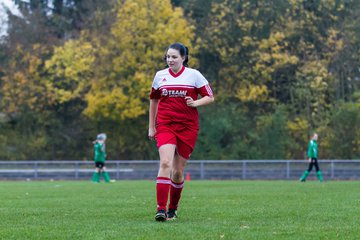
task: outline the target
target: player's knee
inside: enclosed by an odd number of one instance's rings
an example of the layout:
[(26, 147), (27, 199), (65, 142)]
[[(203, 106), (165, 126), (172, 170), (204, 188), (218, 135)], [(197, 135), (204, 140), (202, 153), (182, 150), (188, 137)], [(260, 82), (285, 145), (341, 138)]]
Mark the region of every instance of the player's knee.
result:
[(171, 165), (170, 166), (170, 161), (161, 161), (160, 166), (161, 169), (169, 169)]
[(181, 181), (182, 181), (183, 177), (183, 171), (175, 170), (173, 170), (172, 173), (172, 179), (178, 182)]

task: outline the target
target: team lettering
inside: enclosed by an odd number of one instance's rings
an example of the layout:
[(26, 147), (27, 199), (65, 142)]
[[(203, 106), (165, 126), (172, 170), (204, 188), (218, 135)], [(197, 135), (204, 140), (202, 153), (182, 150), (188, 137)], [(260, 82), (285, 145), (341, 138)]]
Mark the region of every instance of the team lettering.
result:
[(187, 90), (171, 90), (163, 89), (162, 92), (162, 96), (175, 97), (185, 97), (187, 94)]

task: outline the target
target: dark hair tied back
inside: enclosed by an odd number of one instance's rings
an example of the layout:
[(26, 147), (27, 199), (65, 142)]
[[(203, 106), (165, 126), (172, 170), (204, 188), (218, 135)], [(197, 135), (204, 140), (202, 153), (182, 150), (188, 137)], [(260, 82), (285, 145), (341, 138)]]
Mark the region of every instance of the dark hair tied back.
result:
[[(181, 43), (175, 43), (171, 44), (168, 48), (169, 49), (174, 49), (178, 50), (181, 56), (184, 57), (185, 57), (185, 59), (183, 63), (184, 66), (187, 67), (188, 67), (188, 60), (189, 50), (186, 46)], [(165, 56), (165, 61), (166, 59), (166, 54)]]

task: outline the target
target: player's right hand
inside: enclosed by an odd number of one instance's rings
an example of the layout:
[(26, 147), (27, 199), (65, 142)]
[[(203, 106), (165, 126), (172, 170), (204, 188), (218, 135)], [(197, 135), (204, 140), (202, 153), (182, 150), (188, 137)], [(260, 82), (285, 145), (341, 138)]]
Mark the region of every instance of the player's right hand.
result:
[(148, 136), (150, 140), (155, 140), (155, 138), (156, 130), (153, 128), (149, 128), (148, 132)]

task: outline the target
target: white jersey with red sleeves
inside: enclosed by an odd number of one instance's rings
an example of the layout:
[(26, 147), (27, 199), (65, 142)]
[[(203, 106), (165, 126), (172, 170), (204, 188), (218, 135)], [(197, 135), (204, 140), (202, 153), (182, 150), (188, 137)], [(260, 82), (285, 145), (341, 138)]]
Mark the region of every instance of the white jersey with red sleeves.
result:
[(189, 96), (196, 100), (200, 94), (201, 97), (208, 96), (214, 96), (208, 82), (200, 72), (194, 69), (185, 67), (183, 66), (181, 70), (176, 74), (172, 72), (170, 68), (165, 69), (157, 72), (153, 80), (152, 89), (150, 96), (151, 99), (159, 99), (157, 114), (157, 124), (181, 123), (198, 128), (198, 114), (197, 109), (186, 105), (185, 97)]

